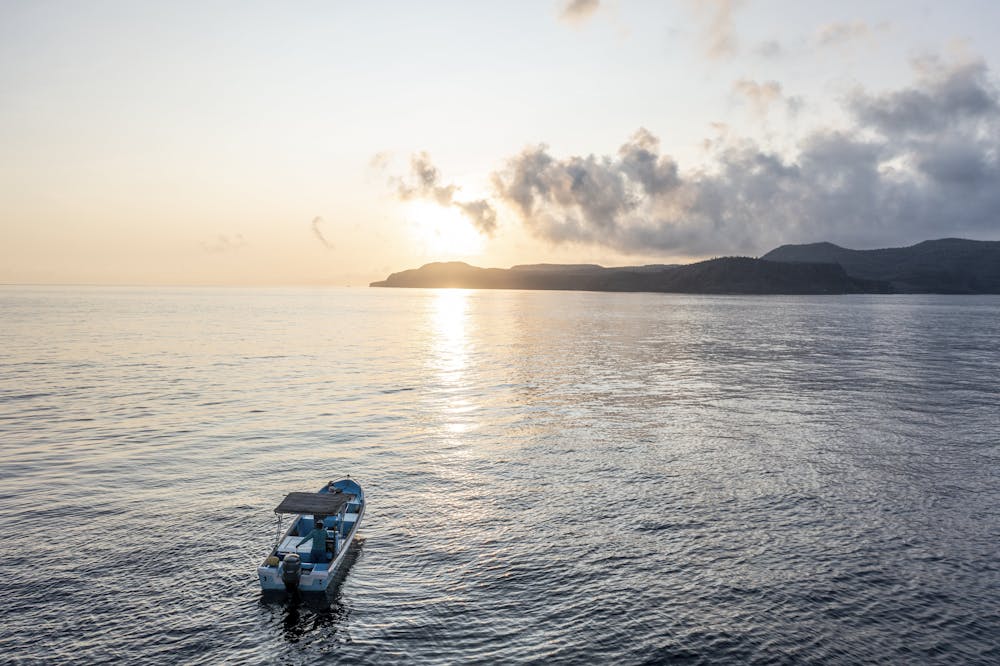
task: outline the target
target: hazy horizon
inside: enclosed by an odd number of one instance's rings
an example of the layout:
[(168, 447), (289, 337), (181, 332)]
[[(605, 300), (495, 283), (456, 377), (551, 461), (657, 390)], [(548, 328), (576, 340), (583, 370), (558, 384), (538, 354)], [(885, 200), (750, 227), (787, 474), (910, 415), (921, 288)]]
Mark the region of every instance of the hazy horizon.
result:
[(672, 2), (578, 1), (492, 5), (441, 2), (424, 5), (304, 3), (292, 9), (266, 3), (11, 2), (0, 6), (0, 284), (194, 285), (365, 285), (390, 273), (437, 261), (461, 261), (484, 267), (539, 263), (592, 263), (607, 266), (686, 262), (724, 255), (759, 256), (782, 244), (826, 241), (855, 249), (905, 246), (935, 238), (1000, 239), (1000, 49), (992, 35), (1000, 7), (986, 2), (915, 5), (911, 3)]

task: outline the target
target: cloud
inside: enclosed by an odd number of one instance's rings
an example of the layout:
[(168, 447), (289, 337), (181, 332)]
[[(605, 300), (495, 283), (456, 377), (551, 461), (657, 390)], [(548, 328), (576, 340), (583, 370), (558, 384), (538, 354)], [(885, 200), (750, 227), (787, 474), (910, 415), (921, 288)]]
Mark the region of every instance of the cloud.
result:
[(854, 42), (868, 40), (874, 38), (877, 33), (889, 31), (892, 24), (883, 21), (873, 25), (860, 21), (843, 21), (830, 23), (820, 27), (816, 34), (816, 42), (819, 47), (826, 47), (845, 46)]
[(766, 58), (777, 58), (783, 55), (784, 49), (780, 42), (776, 40), (768, 40), (757, 45), (753, 52), (757, 55)]
[(772, 104), (783, 99), (781, 83), (774, 81), (767, 81), (762, 83), (746, 79), (741, 79), (733, 83), (733, 92), (748, 102), (755, 115), (761, 118), (766, 116)]
[(885, 246), (945, 235), (1000, 236), (1000, 99), (981, 60), (948, 65), (932, 59), (916, 62), (917, 78), (913, 86), (877, 95), (857, 91), (846, 103), (852, 126), (841, 130), (819, 129), (805, 135), (793, 154), (780, 154), (749, 140), (727, 137), (711, 144), (712, 162), (701, 170), (682, 172), (649, 131), (640, 128), (614, 155), (556, 156), (544, 145), (530, 147), (509, 159), (492, 177), (497, 198), (516, 215), (531, 233), (550, 242), (603, 246), (625, 253), (717, 254), (730, 252), (758, 253), (781, 243), (826, 240), (857, 247)]
[(998, 113), (998, 98), (996, 88), (989, 82), (987, 67), (982, 60), (972, 60), (956, 65), (947, 65), (936, 58), (925, 57), (913, 62), (918, 74), (918, 86), (879, 95), (871, 95), (861, 91), (855, 93), (850, 100), (850, 109), (863, 124), (889, 136), (905, 136), (915, 134), (930, 135), (985, 121), (995, 121)]
[(497, 226), (497, 218), (495, 210), (489, 202), (483, 199), (466, 202), (454, 202), (453, 205), (457, 207), (470, 221), (476, 229), (485, 234), (491, 236), (495, 233)]
[(701, 37), (704, 53), (711, 59), (715, 60), (730, 57), (738, 52), (738, 39), (735, 31), (734, 14), (737, 8), (742, 4), (742, 0), (689, 0), (697, 16), (701, 22)]
[(373, 155), (369, 162), (369, 168), (378, 171), (383, 171), (388, 167), (391, 160), (391, 152), (383, 151)]
[(590, 18), (600, 7), (600, 0), (563, 0), (559, 16), (563, 20), (575, 24), (579, 24), (584, 22)]
[(432, 201), (443, 207), (452, 207), (458, 209), (473, 225), (478, 231), (489, 236), (493, 236), (497, 228), (497, 219), (496, 212), (489, 201), (483, 199), (468, 201), (457, 201), (455, 196), (459, 189), (455, 184), (442, 184), (440, 173), (426, 152), (420, 152), (411, 156), (409, 177), (393, 179), (398, 199), (405, 201), (417, 199)]
[(634, 182), (639, 184), (646, 195), (657, 195), (675, 188), (679, 182), (677, 165), (671, 158), (658, 156), (660, 144), (659, 139), (645, 128), (641, 128), (617, 151), (623, 174)]
[(316, 216), (311, 223), (311, 229), (314, 236), (328, 249), (332, 250), (334, 247), (325, 237), (321, 229), (321, 225), (323, 225), (324, 221), (322, 217)]
[(836, 22), (825, 25), (820, 28), (817, 33), (817, 41), (820, 46), (830, 46), (843, 44), (858, 39), (862, 39), (868, 37), (871, 31), (867, 23), (860, 21), (852, 22)]
[(764, 121), (775, 104), (781, 103), (786, 113), (790, 117), (796, 116), (806, 104), (801, 96), (785, 96), (781, 84), (776, 81), (759, 82), (746, 79), (741, 79), (734, 82), (732, 87), (734, 95), (748, 103), (752, 112), (758, 121)]
[(432, 163), (429, 156), (426, 152), (421, 152), (411, 156), (410, 169), (411, 178), (409, 181), (399, 180), (397, 186), (398, 197), (403, 200), (418, 199), (431, 199), (443, 206), (450, 206), (455, 192), (457, 188), (453, 185), (439, 185), (440, 175), (437, 169)]
[(220, 234), (211, 241), (201, 243), (204, 250), (210, 253), (224, 253), (238, 250), (247, 246), (247, 242), (241, 234), (229, 235)]

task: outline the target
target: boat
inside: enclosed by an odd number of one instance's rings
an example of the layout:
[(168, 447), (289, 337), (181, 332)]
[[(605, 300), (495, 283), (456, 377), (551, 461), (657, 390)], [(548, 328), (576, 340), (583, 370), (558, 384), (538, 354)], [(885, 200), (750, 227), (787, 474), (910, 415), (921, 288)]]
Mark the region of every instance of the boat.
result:
[[(259, 582), (263, 591), (312, 592), (325, 592), (333, 582), (337, 570), (351, 546), (365, 511), (365, 495), (360, 485), (348, 477), (338, 481), (331, 481), (316, 492), (293, 492), (288, 494), (274, 510), (277, 517), (277, 537), (275, 546), (258, 569)], [(312, 533), (316, 520), (321, 520), (327, 532), (326, 547), (328, 561), (313, 561), (312, 540), (301, 543), (303, 539)], [(291, 525), (282, 533), (283, 520), (286, 515), (294, 515)]]

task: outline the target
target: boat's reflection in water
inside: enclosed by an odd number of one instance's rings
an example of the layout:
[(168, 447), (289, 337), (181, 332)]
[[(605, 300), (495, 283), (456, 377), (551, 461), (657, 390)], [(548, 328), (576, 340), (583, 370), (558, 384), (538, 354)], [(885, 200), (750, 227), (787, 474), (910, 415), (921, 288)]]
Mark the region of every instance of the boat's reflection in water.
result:
[(293, 593), (266, 591), (261, 594), (260, 605), (273, 612), (277, 620), (277, 609), (282, 608), (282, 633), (287, 641), (295, 642), (312, 633), (323, 630), (333, 636), (345, 625), (350, 613), (350, 607), (342, 602), (341, 587), (342, 583), (361, 554), (364, 542), (363, 538), (357, 538), (343, 560), (335, 575), (334, 579), (327, 591), (320, 593)]

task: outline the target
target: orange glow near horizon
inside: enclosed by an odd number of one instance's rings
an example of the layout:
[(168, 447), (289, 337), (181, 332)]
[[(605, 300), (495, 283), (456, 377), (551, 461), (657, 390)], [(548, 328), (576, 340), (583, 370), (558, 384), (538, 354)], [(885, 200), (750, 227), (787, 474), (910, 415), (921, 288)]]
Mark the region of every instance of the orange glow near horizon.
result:
[(455, 258), (483, 255), (486, 240), (457, 209), (446, 207), (427, 201), (410, 201), (405, 204), (405, 216), (413, 239), (427, 256)]

